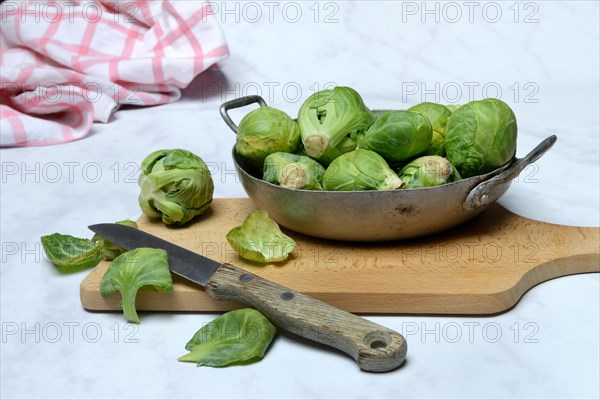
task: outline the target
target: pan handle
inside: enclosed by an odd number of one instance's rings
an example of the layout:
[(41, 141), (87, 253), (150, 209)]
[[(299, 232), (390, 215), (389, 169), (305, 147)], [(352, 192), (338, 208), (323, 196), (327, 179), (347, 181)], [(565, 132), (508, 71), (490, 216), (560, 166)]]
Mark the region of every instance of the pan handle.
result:
[(529, 165), (537, 160), (553, 146), (557, 139), (556, 135), (552, 135), (544, 140), (529, 153), (524, 158), (516, 159), (510, 167), (501, 173), (481, 183), (472, 189), (467, 196), (464, 202), (464, 209), (476, 209), (490, 204), (497, 200), (502, 195), (505, 188), (503, 184), (515, 178)]
[(251, 96), (246, 96), (229, 101), (222, 104), (220, 108), (220, 113), (226, 124), (237, 134), (238, 130), (238, 127), (228, 114), (229, 110), (238, 108), (246, 106), (254, 103), (258, 103), (261, 107), (265, 107), (266, 103), (262, 97), (257, 95), (253, 95)]

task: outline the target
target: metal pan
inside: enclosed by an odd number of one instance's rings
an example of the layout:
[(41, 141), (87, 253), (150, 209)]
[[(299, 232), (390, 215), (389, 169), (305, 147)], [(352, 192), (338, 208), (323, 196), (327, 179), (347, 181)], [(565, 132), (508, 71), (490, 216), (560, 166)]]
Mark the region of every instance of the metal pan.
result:
[[(539, 159), (557, 141), (554, 135), (544, 140), (524, 158), (514, 158), (505, 165), (490, 173), (431, 188), (400, 190), (348, 192), (296, 190), (278, 186), (263, 181), (261, 173), (248, 165), (235, 153), (235, 145), (232, 153), (235, 167), (245, 191), (258, 208), (266, 210), (273, 219), (286, 228), (308, 235), (321, 238), (348, 241), (382, 241), (412, 238), (436, 233), (458, 225), (475, 217), (504, 194), (512, 182), (525, 167)], [(264, 100), (259, 96), (247, 96), (224, 103), (219, 110), (227, 125), (236, 133), (238, 129), (228, 114), (229, 110), (255, 103), (266, 107)]]

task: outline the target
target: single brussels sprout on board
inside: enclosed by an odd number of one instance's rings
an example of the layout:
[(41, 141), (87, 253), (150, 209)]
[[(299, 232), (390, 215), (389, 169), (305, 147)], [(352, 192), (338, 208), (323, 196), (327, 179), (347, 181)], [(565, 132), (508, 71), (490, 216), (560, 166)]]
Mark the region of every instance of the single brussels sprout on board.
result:
[(262, 263), (276, 262), (285, 260), (295, 247), (296, 244), (294, 240), (282, 233), (277, 223), (271, 219), (266, 211), (262, 210), (257, 210), (251, 212), (240, 226), (234, 228), (226, 234), (227, 240), (233, 249), (240, 254), (240, 256), (250, 261)]
[(228, 312), (199, 329), (184, 347), (189, 353), (179, 358), (179, 362), (193, 362), (198, 366), (221, 367), (243, 364), (259, 360), (263, 357), (276, 333), (276, 328), (263, 314), (256, 310), (248, 308)]
[(421, 113), (409, 111), (389, 111), (378, 116), (359, 143), (359, 148), (373, 151), (379, 154), (388, 162), (400, 162), (408, 160), (424, 152), (430, 144), (432, 139), (432, 129), (431, 124), (427, 118)]
[(461, 179), (459, 174), (449, 161), (442, 157), (436, 156), (423, 156), (412, 161), (403, 167), (398, 174), (401, 180), (406, 184), (405, 189), (422, 188), (437, 186), (450, 182), (456, 181)]
[(440, 104), (428, 102), (423, 102), (412, 107), (407, 110), (408, 111), (418, 112), (422, 114), (430, 121), (433, 131), (436, 131), (444, 135), (446, 130), (447, 122), (452, 113), (446, 106)]
[[(100, 241), (102, 246), (101, 251), (104, 259), (108, 260), (112, 260), (121, 254), (127, 251), (127, 250), (120, 246), (119, 246), (97, 234), (92, 237), (92, 241)], [(128, 226), (137, 229), (138, 227), (136, 222), (126, 219), (128, 220), (119, 221), (115, 223), (118, 224)]]
[(123, 309), (125, 319), (130, 322), (139, 323), (139, 319), (135, 306), (135, 301), (138, 290), (144, 286), (152, 286), (159, 291), (172, 291), (173, 287), (167, 253), (164, 249), (144, 248), (138, 248), (119, 255), (110, 264), (99, 285), (100, 292), (103, 297), (107, 297), (116, 291), (120, 292), (122, 298), (120, 304)]
[(480, 175), (490, 172), (502, 166), (512, 159), (516, 153), (517, 127), (516, 117), (510, 107), (500, 100), (491, 98), (467, 103), (454, 112), (448, 121), (446, 136), (446, 152), (448, 160), (456, 167), (460, 174), (464, 178)]
[(294, 189), (317, 190), (322, 190), (322, 180), (325, 168), (316, 161), (308, 157), (286, 153), (279, 152), (268, 155), (265, 161), (263, 171), (264, 171), (263, 180), (280, 186)]
[(374, 190), (392, 190), (402, 188), (404, 183), (394, 172), (380, 155), (370, 150), (358, 149), (352, 152), (344, 154), (333, 161), (326, 170), (323, 179), (323, 189), (329, 191), (351, 191)]
[(262, 168), (265, 159), (269, 154), (277, 152), (296, 153), (300, 147), (300, 131), (298, 125), (284, 112), (271, 107), (261, 107), (246, 114), (239, 124), (235, 148), (237, 153), (241, 156), (253, 166), (258, 169)]
[(139, 179), (141, 190), (138, 201), (143, 212), (151, 218), (161, 218), (163, 223), (180, 225), (188, 222), (205, 211), (212, 201), (214, 186), (209, 170), (202, 159), (189, 151), (178, 149), (172, 150), (161, 150), (154, 152), (145, 158), (141, 166), (142, 170)]
[[(347, 87), (336, 87), (334, 88), (317, 92), (310, 96), (301, 106), (298, 117), (298, 123), (300, 127), (302, 141), (308, 155), (313, 158), (320, 160), (329, 149), (334, 149), (347, 135), (364, 133), (374, 120), (374, 115), (365, 105), (361, 97), (354, 89)], [(331, 159), (331, 154), (326, 158)]]

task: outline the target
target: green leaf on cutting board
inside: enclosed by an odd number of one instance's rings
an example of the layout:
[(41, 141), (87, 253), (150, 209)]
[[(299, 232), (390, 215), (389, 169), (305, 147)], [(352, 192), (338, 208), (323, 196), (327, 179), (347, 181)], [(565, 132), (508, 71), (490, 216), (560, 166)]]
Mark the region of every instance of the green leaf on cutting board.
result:
[[(122, 247), (117, 245), (98, 234), (96, 234), (92, 237), (92, 241), (96, 241), (101, 242), (102, 246), (102, 254), (106, 260), (112, 260), (121, 254), (128, 251)], [(115, 223), (118, 224), (127, 226), (138, 229), (137, 223), (128, 219), (127, 220), (119, 221)]]
[(177, 359), (182, 362), (193, 362), (200, 366), (221, 367), (244, 364), (262, 359), (276, 332), (275, 326), (262, 314), (258, 311), (250, 308), (245, 308), (226, 313), (201, 328), (184, 347), (191, 352)]
[(239, 253), (241, 257), (251, 261), (263, 263), (276, 262), (285, 260), (296, 245), (295, 241), (283, 233), (276, 222), (269, 217), (267, 211), (261, 210), (255, 210), (248, 214), (248, 215), (241, 225), (232, 229), (227, 233), (226, 238), (234, 250)]
[(50, 235), (42, 236), (41, 242), (49, 261), (57, 267), (72, 270), (90, 268), (98, 265), (103, 258), (101, 250), (103, 244), (87, 239), (79, 238), (69, 235), (55, 233)]
[(173, 291), (173, 285), (166, 251), (161, 249), (145, 248), (138, 248), (119, 255), (110, 264), (100, 283), (100, 292), (102, 296), (106, 297), (117, 291), (121, 292), (122, 299), (120, 303), (123, 309), (125, 319), (130, 322), (139, 323), (139, 319), (135, 306), (135, 301), (138, 290), (144, 286), (152, 286), (159, 291)]

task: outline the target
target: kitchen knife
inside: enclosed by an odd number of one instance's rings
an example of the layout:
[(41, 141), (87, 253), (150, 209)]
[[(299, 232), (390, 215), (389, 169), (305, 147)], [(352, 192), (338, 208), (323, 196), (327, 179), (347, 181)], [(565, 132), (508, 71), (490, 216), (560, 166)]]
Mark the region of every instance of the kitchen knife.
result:
[(234, 300), (250, 305), (263, 313), (276, 325), (295, 334), (341, 350), (354, 358), (362, 370), (376, 372), (387, 372), (397, 367), (404, 361), (407, 350), (407, 346), (403, 336), (394, 331), (262, 278), (249, 272), (229, 264), (220, 263), (137, 229), (122, 225), (109, 223), (88, 226), (92, 231), (128, 250), (144, 247), (164, 249), (168, 254), (170, 267), (172, 272), (206, 288), (206, 292), (212, 297), (221, 300)]

